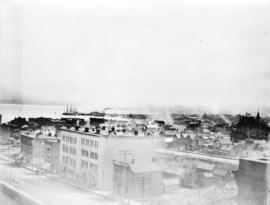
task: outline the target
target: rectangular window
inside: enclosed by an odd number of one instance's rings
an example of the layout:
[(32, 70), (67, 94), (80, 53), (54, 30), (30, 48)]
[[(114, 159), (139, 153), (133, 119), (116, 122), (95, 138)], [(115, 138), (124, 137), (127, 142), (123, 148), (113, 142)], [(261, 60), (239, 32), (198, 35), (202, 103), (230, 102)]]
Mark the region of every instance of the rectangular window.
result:
[(64, 142), (65, 140), (65, 135), (62, 136), (63, 140)]
[(86, 139), (86, 145), (89, 146), (89, 139)]
[(98, 153), (95, 153), (94, 156), (97, 161), (98, 159)]
[(74, 144), (77, 144), (77, 138), (74, 138)]
[(90, 152), (90, 158), (94, 159), (94, 152)]
[(90, 147), (93, 147), (94, 145), (94, 141), (92, 140), (90, 140)]
[(81, 168), (84, 168), (84, 162), (85, 161), (81, 160)]
[(81, 138), (81, 144), (84, 145), (85, 145), (85, 139), (83, 138)]

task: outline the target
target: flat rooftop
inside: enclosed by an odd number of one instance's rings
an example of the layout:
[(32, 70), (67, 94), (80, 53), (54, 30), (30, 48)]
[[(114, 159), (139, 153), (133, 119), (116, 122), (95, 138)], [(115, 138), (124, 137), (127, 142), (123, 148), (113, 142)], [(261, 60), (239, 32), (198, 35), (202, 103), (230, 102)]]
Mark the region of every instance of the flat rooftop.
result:
[(21, 132), (21, 135), (26, 136), (30, 138), (34, 138), (45, 139), (53, 140), (56, 139), (54, 140), (58, 139), (54, 136), (53, 135), (51, 136), (36, 132), (30, 131), (30, 132), (28, 131), (24, 131), (26, 132)]
[(85, 127), (81, 127), (77, 129), (75, 129), (75, 127), (66, 128), (68, 127), (62, 127), (61, 130), (70, 132), (74, 132), (80, 134), (92, 136), (97, 137), (122, 137), (139, 138), (145, 138), (158, 137), (155, 135), (150, 135), (142, 134), (140, 131), (137, 136), (133, 133), (128, 131), (126, 133), (120, 132), (115, 133), (117, 134), (110, 133), (109, 134), (107, 129), (106, 131), (100, 130), (100, 133), (95, 133), (97, 132), (93, 131), (91, 127), (90, 127), (88, 132), (85, 131)]

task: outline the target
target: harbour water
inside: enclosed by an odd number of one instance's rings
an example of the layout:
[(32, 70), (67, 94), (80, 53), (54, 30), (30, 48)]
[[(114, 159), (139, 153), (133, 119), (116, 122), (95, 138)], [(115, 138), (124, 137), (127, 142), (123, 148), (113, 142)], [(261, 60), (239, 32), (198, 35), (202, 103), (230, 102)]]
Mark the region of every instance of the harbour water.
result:
[[(2, 123), (5, 123), (15, 118), (16, 117), (23, 117), (27, 118), (32, 117), (44, 117), (57, 118), (61, 118), (63, 112), (65, 112), (67, 107), (64, 105), (34, 105), (14, 104), (0, 104), (0, 113), (2, 116)], [(80, 111), (81, 112), (102, 111), (103, 107), (99, 106), (79, 105), (80, 106), (76, 106), (76, 110)]]
[(23, 117), (27, 118), (32, 117), (43, 117), (60, 118), (65, 108), (65, 106), (45, 105), (30, 105), (12, 104), (0, 104), (0, 113), (2, 116), (2, 123), (5, 123), (15, 118), (16, 117)]
[[(15, 118), (16, 117), (23, 117), (27, 118), (32, 117), (46, 117), (57, 118), (61, 118), (61, 114), (62, 114), (65, 108), (65, 106), (59, 106), (39, 105), (31, 105), (11, 104), (0, 104), (0, 113), (2, 116), (2, 123), (6, 123)], [(4, 126), (0, 126), (0, 144), (4, 144), (7, 143), (10, 135), (9, 128)]]

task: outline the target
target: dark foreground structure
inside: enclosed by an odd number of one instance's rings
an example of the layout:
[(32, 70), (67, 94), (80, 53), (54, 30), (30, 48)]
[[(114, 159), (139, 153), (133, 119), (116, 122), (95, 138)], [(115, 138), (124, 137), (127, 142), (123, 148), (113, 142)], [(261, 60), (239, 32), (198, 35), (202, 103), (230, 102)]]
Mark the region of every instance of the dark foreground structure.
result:
[(238, 196), (237, 201), (238, 205), (266, 205), (270, 204), (270, 192), (269, 188), (270, 188), (269, 184), (270, 174), (270, 160), (266, 158), (261, 158), (257, 159), (240, 159), (239, 169), (234, 172), (235, 177), (238, 187)]

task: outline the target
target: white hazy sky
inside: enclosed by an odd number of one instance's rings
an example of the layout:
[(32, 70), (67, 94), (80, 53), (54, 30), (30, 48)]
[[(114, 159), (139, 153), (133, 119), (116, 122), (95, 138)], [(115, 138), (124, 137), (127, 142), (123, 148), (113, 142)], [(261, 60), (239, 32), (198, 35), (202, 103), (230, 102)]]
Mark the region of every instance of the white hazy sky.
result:
[(244, 106), (259, 107), (270, 103), (270, 4), (266, 1), (252, 1), (236, 0), (231, 3), (198, 0), (187, 3), (182, 0), (127, 0), (123, 1), (55, 0), (18, 0), (12, 5), (6, 0), (2, 0), (0, 17), (8, 20), (2, 21), (1, 48), (2, 59), (1, 64), (0, 86), (12, 89), (18, 89), (22, 92), (48, 100), (71, 101), (84, 104), (89, 103), (107, 105), (199, 105), (208, 106), (216, 109), (237, 106)]

